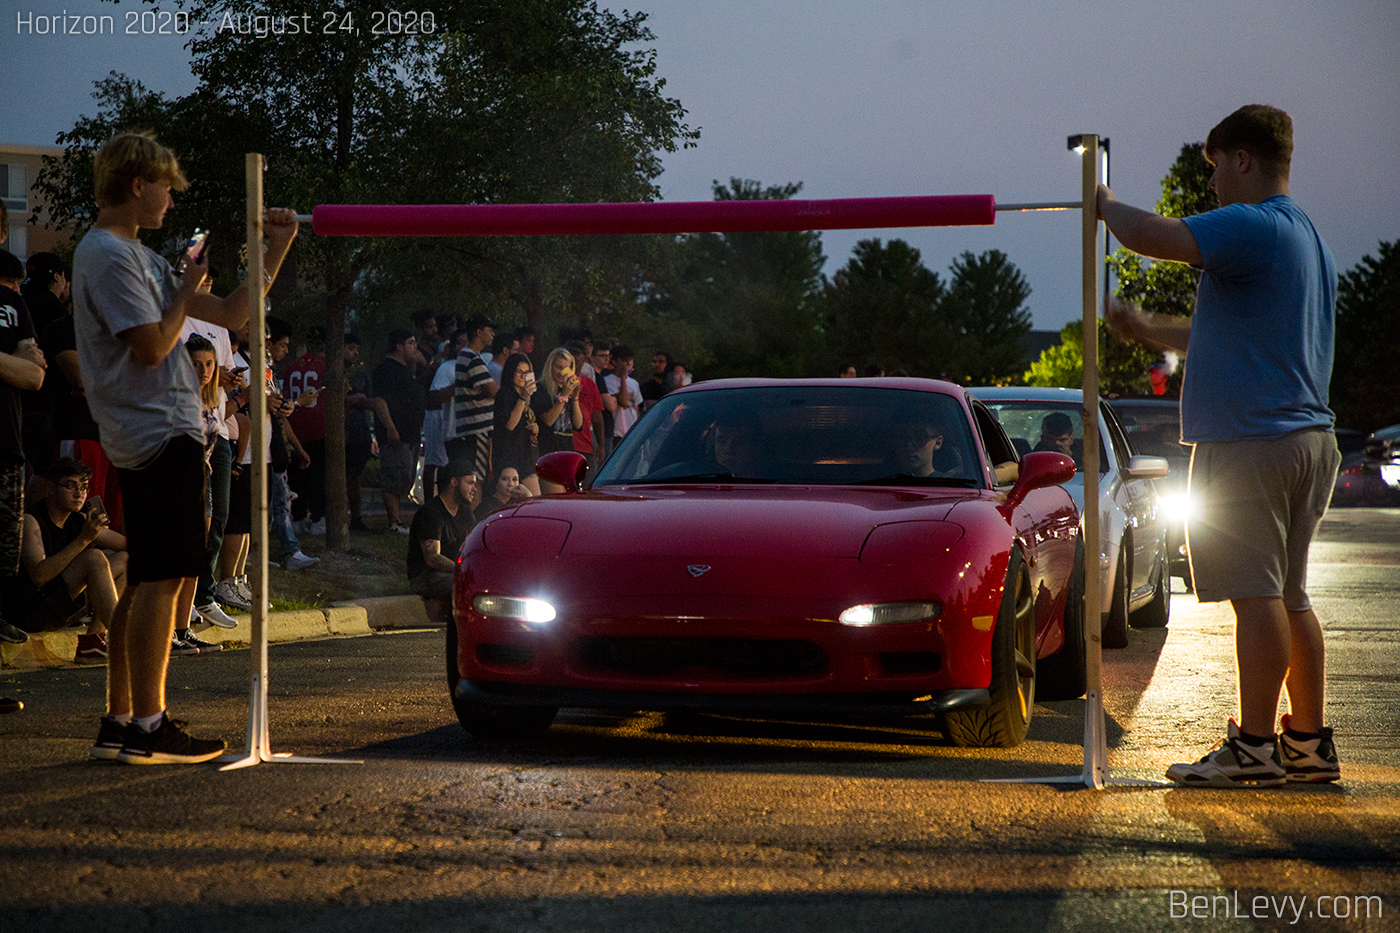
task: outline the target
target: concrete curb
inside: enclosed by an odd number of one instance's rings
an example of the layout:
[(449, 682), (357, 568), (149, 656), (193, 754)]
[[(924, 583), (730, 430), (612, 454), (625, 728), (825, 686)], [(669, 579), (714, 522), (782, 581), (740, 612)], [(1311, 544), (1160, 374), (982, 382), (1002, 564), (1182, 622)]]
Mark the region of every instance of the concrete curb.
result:
[[(323, 609), (283, 611), (270, 613), (267, 619), (269, 643), (273, 643), (333, 637), (354, 637), (370, 635), (381, 629), (422, 628), (430, 625), (421, 597), (409, 595), (373, 598), (337, 603)], [(78, 629), (32, 634), (27, 644), (0, 644), (0, 667), (7, 669), (26, 669), (73, 665), (77, 645)], [(211, 628), (199, 634), (205, 641), (247, 646), (252, 640), (251, 617), (245, 614), (233, 617), (239, 622), (234, 629)]]

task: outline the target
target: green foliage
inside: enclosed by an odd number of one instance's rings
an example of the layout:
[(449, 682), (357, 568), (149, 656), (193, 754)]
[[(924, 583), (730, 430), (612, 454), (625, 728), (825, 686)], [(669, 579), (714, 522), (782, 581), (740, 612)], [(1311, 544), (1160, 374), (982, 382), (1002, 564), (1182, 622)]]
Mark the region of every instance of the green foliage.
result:
[(952, 263), (950, 286), (939, 307), (940, 315), (954, 334), (959, 357), (949, 371), (957, 381), (972, 385), (1006, 384), (1019, 373), (1024, 365), (1022, 342), (1031, 329), (1031, 315), (1024, 303), (1032, 291), (1021, 271), (999, 250), (989, 250), (978, 256), (966, 251)]
[(936, 377), (949, 369), (953, 333), (938, 311), (947, 290), (938, 275), (922, 264), (920, 251), (897, 238), (884, 245), (878, 238), (858, 241), (852, 256), (825, 287), (827, 331), (833, 355), (838, 358), (829, 375), (846, 362), (854, 363), (861, 373), (867, 364), (877, 363), (889, 371), (903, 369), (912, 375)]
[(1342, 364), (1334, 367), (1329, 401), (1341, 426), (1369, 431), (1400, 422), (1400, 396), (1395, 391), (1394, 374), (1400, 355), (1400, 243), (1380, 242), (1377, 257), (1368, 255), (1339, 278), (1336, 319), (1336, 359)]
[[(820, 328), (821, 269), (825, 261), (819, 233), (810, 231), (758, 233), (690, 234), (674, 239), (667, 263), (657, 267), (646, 299), (653, 334), (670, 333), (670, 338), (655, 341), (710, 377), (757, 375), (783, 377), (820, 372), (824, 361)], [(715, 200), (786, 200), (801, 191), (801, 183), (764, 187), (757, 181), (732, 178), (727, 186), (713, 183)]]
[(1083, 386), (1083, 325), (1081, 321), (1071, 321), (1061, 332), (1061, 343), (1043, 351), (1039, 359), (1033, 363), (1023, 376), (1024, 382), (1030, 386), (1077, 388)]

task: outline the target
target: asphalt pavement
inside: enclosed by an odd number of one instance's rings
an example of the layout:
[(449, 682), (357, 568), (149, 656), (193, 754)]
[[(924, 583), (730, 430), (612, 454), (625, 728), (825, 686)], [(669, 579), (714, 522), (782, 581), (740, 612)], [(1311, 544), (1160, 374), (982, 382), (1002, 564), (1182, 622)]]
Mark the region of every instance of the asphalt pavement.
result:
[[(768, 721), (726, 716), (566, 712), (546, 735), (513, 745), (483, 746), (461, 732), (446, 698), (442, 631), (418, 630), (272, 646), (269, 683), (272, 745), (276, 751), (358, 760), (360, 764), (268, 764), (226, 773), (210, 767), (144, 768), (87, 760), (104, 689), (101, 668), (0, 673), (0, 692), (25, 699), (26, 711), (0, 719), (0, 878), (0, 931), (77, 930), (565, 930), (1046, 930), (1400, 930), (1400, 725), (1400, 510), (1331, 512), (1313, 554), (1311, 588), (1326, 630), (1330, 665), (1329, 712), (1345, 767), (1339, 785), (1237, 791), (1122, 787), (1094, 790), (989, 780), (1079, 773), (1084, 701), (1040, 704), (1027, 743), (1013, 750), (959, 750), (921, 724), (844, 724)], [(1233, 709), (1233, 640), (1229, 611), (1178, 592), (1166, 631), (1133, 631), (1131, 647), (1104, 656), (1111, 773), (1156, 779), (1170, 762), (1197, 758), (1218, 740)], [(169, 705), (198, 734), (220, 734), (241, 749), (250, 687), (248, 651), (173, 660)]]

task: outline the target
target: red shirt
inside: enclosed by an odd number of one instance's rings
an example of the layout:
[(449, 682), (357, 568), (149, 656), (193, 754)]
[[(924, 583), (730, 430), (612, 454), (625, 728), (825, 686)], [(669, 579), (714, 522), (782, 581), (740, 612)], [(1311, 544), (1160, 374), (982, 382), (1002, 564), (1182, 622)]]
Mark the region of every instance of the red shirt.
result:
[[(286, 370), (284, 380), (284, 396), (294, 402), (306, 390), (323, 386), (325, 374), (325, 355), (307, 353), (292, 363)], [(304, 442), (322, 440), (325, 436), (325, 407), (318, 396), (309, 407), (298, 406), (288, 420), (299, 441)]]
[(604, 408), (598, 388), (594, 380), (590, 378), (581, 378), (579, 401), (583, 416), (583, 427), (573, 432), (574, 451), (589, 454), (594, 452), (592, 416), (596, 412), (601, 412)]

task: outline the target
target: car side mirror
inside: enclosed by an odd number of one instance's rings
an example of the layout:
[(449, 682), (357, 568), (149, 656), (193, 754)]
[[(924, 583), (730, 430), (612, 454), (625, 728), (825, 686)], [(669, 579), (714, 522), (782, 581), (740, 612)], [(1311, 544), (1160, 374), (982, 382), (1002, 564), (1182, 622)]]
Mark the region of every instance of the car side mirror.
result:
[(1007, 497), (1007, 505), (1015, 508), (1032, 490), (1060, 485), (1066, 482), (1074, 476), (1076, 471), (1074, 461), (1069, 456), (1059, 453), (1041, 451), (1027, 454), (1020, 462), (1019, 477)]
[(1125, 477), (1134, 480), (1163, 478), (1169, 475), (1170, 469), (1169, 463), (1165, 458), (1143, 455), (1134, 455), (1129, 460), (1123, 472)]
[(536, 473), (540, 479), (564, 487), (565, 491), (571, 493), (581, 493), (584, 480), (588, 471), (587, 459), (577, 452), (567, 451), (557, 451), (540, 457), (536, 464)]

